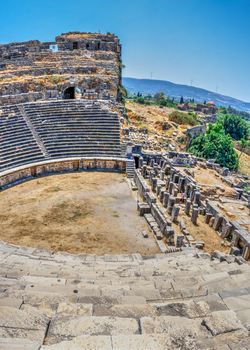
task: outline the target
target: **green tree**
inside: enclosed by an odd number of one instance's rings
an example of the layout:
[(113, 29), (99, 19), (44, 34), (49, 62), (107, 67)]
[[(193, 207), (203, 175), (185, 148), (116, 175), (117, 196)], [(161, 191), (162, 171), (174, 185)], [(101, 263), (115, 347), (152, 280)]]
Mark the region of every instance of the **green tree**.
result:
[(221, 116), (220, 117), (218, 121), (223, 127), (225, 131), (225, 133), (230, 135), (234, 140), (248, 139), (249, 135), (249, 123), (240, 117), (241, 116), (230, 114), (225, 114)]
[(159, 103), (163, 100), (165, 100), (165, 96), (164, 92), (158, 92), (154, 95), (154, 99), (156, 103)]
[(238, 161), (238, 157), (236, 152), (234, 149), (232, 140), (230, 136), (225, 134), (223, 127), (219, 122), (215, 124), (210, 124), (207, 131), (205, 135), (199, 136), (192, 141), (189, 151), (194, 154), (200, 157), (204, 157), (206, 159), (214, 159), (219, 164), (224, 167), (227, 167), (232, 170), (237, 170), (239, 162)]

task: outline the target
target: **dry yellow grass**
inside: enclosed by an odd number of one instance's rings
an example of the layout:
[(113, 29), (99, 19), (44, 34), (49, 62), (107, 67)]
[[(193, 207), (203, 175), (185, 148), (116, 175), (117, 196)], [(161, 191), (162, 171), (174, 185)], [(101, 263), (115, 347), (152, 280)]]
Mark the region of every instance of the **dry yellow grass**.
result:
[[(249, 176), (250, 176), (250, 156), (244, 153), (243, 152), (239, 159), (239, 171), (243, 174)], [(236, 151), (239, 156), (241, 152), (237, 150)]]
[(131, 101), (127, 101), (126, 104), (127, 112), (128, 110), (129, 125), (139, 129), (147, 129), (149, 139), (165, 141), (175, 144), (178, 150), (182, 150), (185, 149), (185, 144), (178, 144), (178, 138), (185, 138), (186, 125), (179, 125), (169, 120), (169, 115), (176, 109), (165, 107), (161, 108), (157, 106), (152, 106), (142, 105)]

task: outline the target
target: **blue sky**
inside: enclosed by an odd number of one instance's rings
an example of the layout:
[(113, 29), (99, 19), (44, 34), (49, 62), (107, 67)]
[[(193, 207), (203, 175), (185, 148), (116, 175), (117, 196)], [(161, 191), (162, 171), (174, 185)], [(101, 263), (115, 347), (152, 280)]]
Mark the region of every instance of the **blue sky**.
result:
[(115, 33), (120, 37), (123, 47), (123, 62), (126, 66), (123, 75), (142, 78), (151, 78), (151, 72), (154, 79), (169, 80), (177, 83), (190, 84), (201, 87), (245, 100), (250, 102), (250, 0), (86, 0), (5, 0), (0, 0), (0, 43), (34, 39), (52, 41), (56, 35), (68, 31), (98, 31)]

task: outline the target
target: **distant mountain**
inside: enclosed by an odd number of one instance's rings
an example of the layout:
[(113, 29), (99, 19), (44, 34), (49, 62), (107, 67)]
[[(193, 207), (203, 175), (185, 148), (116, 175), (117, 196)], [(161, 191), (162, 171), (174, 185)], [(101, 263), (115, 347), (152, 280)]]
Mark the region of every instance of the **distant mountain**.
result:
[(245, 102), (237, 99), (209, 91), (204, 89), (186, 85), (177, 84), (167, 81), (158, 80), (140, 79), (125, 77), (123, 80), (123, 85), (131, 94), (139, 92), (143, 94), (154, 94), (157, 92), (161, 91), (165, 93), (165, 95), (179, 99), (182, 95), (186, 99), (194, 99), (196, 102), (213, 101), (219, 106), (229, 107), (230, 106), (240, 111), (250, 112), (250, 103)]

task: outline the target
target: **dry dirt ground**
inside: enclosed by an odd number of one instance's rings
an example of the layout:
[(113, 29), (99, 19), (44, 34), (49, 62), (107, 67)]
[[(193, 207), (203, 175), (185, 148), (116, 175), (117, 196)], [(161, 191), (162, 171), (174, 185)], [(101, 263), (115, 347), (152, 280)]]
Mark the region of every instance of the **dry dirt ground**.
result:
[[(159, 249), (150, 231), (144, 218), (138, 216), (136, 209), (136, 199), (130, 190), (126, 179), (123, 175), (115, 173), (87, 172), (84, 173), (57, 175), (30, 181), (4, 191), (0, 193), (0, 240), (20, 245), (50, 249), (54, 251), (66, 251), (72, 253), (93, 253), (97, 254), (126, 253), (134, 253), (138, 252), (144, 255), (158, 253)], [(142, 237), (142, 231), (149, 231), (149, 236), (148, 240)]]
[[(239, 160), (239, 169), (241, 173), (250, 177), (250, 156), (248, 154), (244, 153), (242, 153)], [(241, 153), (237, 150), (236, 150), (239, 156), (240, 154)]]
[(217, 189), (219, 194), (223, 194), (223, 196), (228, 197), (234, 197), (235, 195), (235, 190), (228, 185), (224, 182), (221, 179), (219, 175), (217, 172), (211, 169), (204, 169), (200, 167), (196, 167), (194, 171), (195, 176), (194, 178), (197, 183), (203, 187), (204, 191), (206, 191), (206, 186), (208, 186), (207, 189), (208, 190), (213, 187)]
[(169, 120), (169, 114), (176, 109), (165, 107), (161, 108), (157, 106), (151, 106), (141, 105), (137, 103), (131, 101), (127, 101), (126, 104), (127, 112), (128, 110), (129, 125), (138, 129), (147, 129), (148, 133), (148, 140), (158, 142), (160, 146), (163, 142), (170, 142), (178, 148), (176, 149), (181, 149), (185, 148), (185, 144), (180, 144), (176, 142), (179, 137), (185, 137), (185, 132), (188, 126), (186, 125), (179, 125)]

